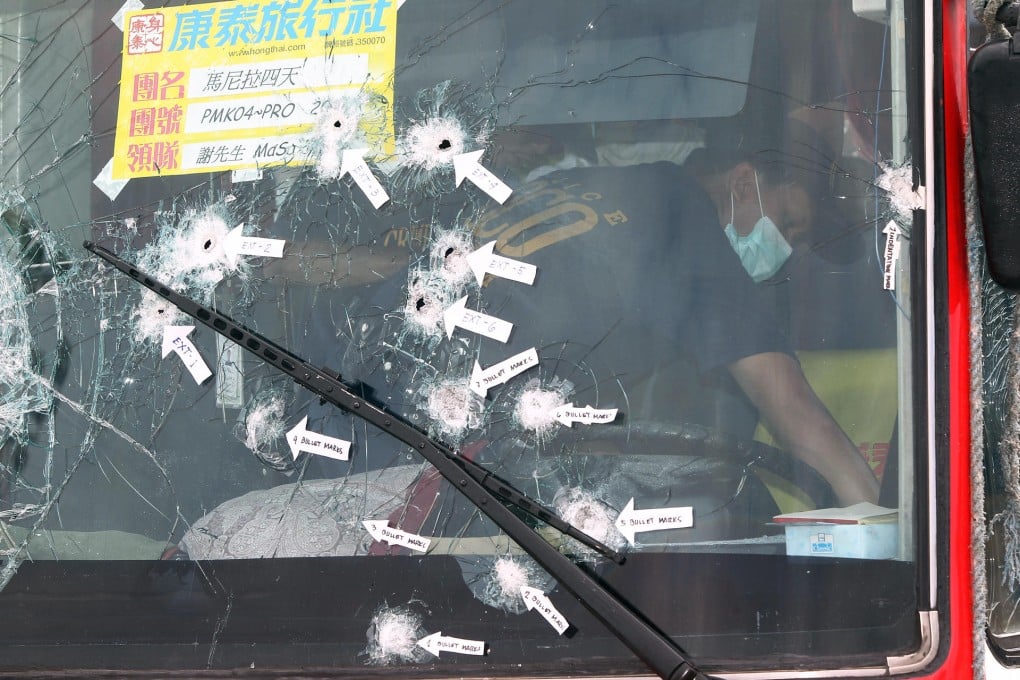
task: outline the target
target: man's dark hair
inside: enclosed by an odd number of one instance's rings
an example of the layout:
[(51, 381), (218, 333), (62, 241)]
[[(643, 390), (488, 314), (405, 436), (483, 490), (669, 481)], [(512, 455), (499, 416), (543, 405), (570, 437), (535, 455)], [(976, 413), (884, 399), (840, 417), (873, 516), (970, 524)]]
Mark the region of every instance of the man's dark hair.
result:
[[(864, 198), (867, 182), (854, 181), (853, 175), (843, 166), (850, 161), (838, 157), (820, 134), (808, 125), (791, 119), (781, 133), (767, 139), (754, 139), (738, 134), (709, 134), (706, 146), (691, 153), (683, 166), (694, 176), (709, 177), (727, 172), (742, 162), (748, 162), (755, 170), (760, 180), (768, 186), (795, 184), (804, 189), (814, 203), (813, 248), (827, 259), (847, 263), (861, 253), (860, 234), (870, 224), (859, 198)], [(848, 184), (858, 185), (848, 190)]]
[(809, 126), (791, 119), (782, 133), (769, 138), (755, 139), (739, 134), (710, 133), (705, 147), (693, 151), (684, 166), (697, 176), (709, 176), (726, 172), (742, 162), (748, 162), (755, 168), (761, 180), (772, 186), (796, 183), (813, 195), (832, 195), (838, 176), (846, 173), (840, 170), (836, 154), (822, 136)]

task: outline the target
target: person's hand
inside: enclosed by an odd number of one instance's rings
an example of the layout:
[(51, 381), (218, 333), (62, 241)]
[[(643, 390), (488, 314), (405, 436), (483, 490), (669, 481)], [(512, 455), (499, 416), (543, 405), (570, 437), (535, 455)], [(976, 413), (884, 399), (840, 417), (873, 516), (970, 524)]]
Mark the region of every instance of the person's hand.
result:
[(861, 502), (878, 502), (879, 484), (866, 461), (829, 413), (806, 380), (798, 362), (790, 355), (778, 351), (744, 357), (730, 365), (729, 369), (737, 382), (758, 409), (775, 438), (795, 456), (815, 469), (829, 482), (842, 505), (846, 506)]

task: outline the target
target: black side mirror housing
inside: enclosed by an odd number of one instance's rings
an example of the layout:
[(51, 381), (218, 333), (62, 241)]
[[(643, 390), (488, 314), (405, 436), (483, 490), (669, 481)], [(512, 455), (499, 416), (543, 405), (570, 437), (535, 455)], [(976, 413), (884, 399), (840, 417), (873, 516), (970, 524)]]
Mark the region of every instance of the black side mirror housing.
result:
[(973, 54), (968, 65), (968, 85), (972, 140), (978, 192), (987, 260), (991, 277), (1002, 286), (1020, 291), (1020, 31), (1010, 39), (986, 43)]

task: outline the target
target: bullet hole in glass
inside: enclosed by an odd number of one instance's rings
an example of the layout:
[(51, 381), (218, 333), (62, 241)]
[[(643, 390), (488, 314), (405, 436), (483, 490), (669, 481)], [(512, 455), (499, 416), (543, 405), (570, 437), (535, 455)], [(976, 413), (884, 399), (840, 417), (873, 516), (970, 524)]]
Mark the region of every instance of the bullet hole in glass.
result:
[(439, 149), (444, 151), (449, 149), (453, 146), (449, 139), (442, 139), (438, 146)]

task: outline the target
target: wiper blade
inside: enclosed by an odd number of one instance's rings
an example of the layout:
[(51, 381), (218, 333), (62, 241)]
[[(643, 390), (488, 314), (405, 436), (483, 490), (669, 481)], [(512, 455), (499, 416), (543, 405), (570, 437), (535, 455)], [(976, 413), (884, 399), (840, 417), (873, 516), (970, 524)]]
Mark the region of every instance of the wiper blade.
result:
[(417, 451), (455, 488), (459, 490), (582, 604), (657, 674), (667, 680), (709, 680), (695, 668), (673, 641), (616, 595), (538, 534), (504, 503), (512, 503), (519, 509), (592, 546), (602, 546), (601, 552), (622, 562), (622, 555), (584, 534), (479, 465), (461, 456), (408, 421), (357, 394), (332, 371), (315, 367), (293, 353), (236, 322), (228, 316), (188, 298), (149, 276), (107, 249), (86, 241), (85, 248), (176, 306), (182, 311), (264, 360), (325, 401), (369, 422)]
[[(541, 521), (557, 530), (561, 533), (574, 539), (619, 564), (624, 564), (625, 554), (610, 547), (578, 529), (558, 516), (552, 511), (516, 489), (512, 484), (471, 460), (446, 449), (465, 470), (469, 474), (480, 484), (498, 497), (502, 501), (511, 505), (522, 512)], [(445, 448), (440, 444), (436, 443), (437, 448)]]

